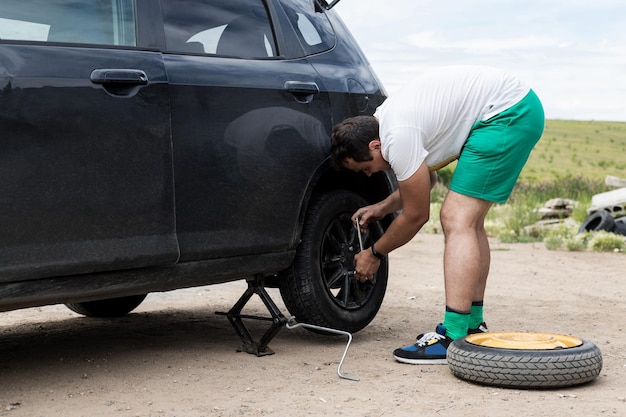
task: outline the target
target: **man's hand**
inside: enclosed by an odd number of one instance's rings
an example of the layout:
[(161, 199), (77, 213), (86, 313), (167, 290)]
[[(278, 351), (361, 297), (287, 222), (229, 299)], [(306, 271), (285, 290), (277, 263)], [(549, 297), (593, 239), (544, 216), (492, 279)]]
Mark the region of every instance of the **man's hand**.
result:
[(365, 282), (369, 280), (373, 280), (380, 266), (381, 260), (374, 256), (370, 248), (367, 248), (356, 254), (354, 258), (355, 268), (355, 278), (361, 282)]
[[(362, 233), (365, 233), (367, 228), (368, 224), (375, 222), (383, 218), (386, 214), (381, 208), (381, 204), (374, 204), (363, 207), (359, 209), (353, 214), (351, 218), (353, 223), (355, 227), (359, 227)], [(357, 225), (357, 221), (360, 223)]]
[(396, 190), (385, 199), (377, 203), (360, 208), (352, 216), (352, 221), (356, 226), (357, 219), (361, 219), (359, 225), (362, 232), (364, 232), (368, 224), (380, 220), (387, 215), (402, 208), (402, 201), (399, 190)]

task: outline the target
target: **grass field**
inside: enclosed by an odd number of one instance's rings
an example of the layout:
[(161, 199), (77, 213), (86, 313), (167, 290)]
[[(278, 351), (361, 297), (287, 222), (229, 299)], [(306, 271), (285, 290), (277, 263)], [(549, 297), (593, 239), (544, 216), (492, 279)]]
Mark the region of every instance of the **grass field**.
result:
[(626, 179), (626, 122), (579, 121), (564, 120), (547, 120), (543, 136), (533, 151), (520, 177), (520, 183), (531, 183), (537, 181), (550, 181), (570, 177), (582, 177), (592, 180), (603, 180), (608, 174)]

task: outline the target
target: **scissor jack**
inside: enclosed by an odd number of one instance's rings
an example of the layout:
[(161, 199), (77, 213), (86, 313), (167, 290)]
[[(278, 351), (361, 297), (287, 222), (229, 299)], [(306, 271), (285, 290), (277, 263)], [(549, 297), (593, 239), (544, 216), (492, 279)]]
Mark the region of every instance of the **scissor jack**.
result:
[[(341, 369), (349, 347), (352, 340), (352, 336), (349, 332), (305, 323), (297, 323), (293, 317), (288, 318), (284, 316), (266, 291), (264, 285), (264, 279), (262, 275), (258, 275), (247, 281), (248, 287), (244, 293), (232, 308), (227, 312), (216, 312), (216, 314), (226, 316), (240, 337), (243, 343), (236, 351), (245, 352), (259, 356), (273, 355), (275, 352), (268, 347), (268, 344), (280, 330), (283, 326), (289, 329), (295, 329), (298, 327), (302, 327), (314, 330), (343, 335), (348, 337), (347, 343), (341, 359), (338, 364), (337, 373), (340, 378), (356, 381), (360, 379), (342, 373)], [(243, 308), (254, 294), (257, 294), (271, 314), (271, 317), (240, 314)], [(254, 341), (253, 337), (241, 319), (250, 319), (268, 321), (272, 322), (271, 326), (264, 334), (258, 342)]]
[[(283, 326), (285, 326), (290, 320), (285, 317), (267, 292), (264, 285), (264, 279), (262, 275), (256, 275), (254, 278), (247, 280), (248, 287), (244, 293), (231, 309), (227, 312), (215, 312), (219, 315), (225, 315), (237, 332), (243, 343), (236, 351), (262, 356), (274, 354), (274, 351), (268, 347), (269, 342), (273, 339)], [(241, 314), (242, 310), (254, 294), (257, 294), (271, 314), (271, 317)], [(270, 328), (263, 335), (259, 341), (255, 341), (242, 319), (249, 319), (265, 321), (272, 321)]]

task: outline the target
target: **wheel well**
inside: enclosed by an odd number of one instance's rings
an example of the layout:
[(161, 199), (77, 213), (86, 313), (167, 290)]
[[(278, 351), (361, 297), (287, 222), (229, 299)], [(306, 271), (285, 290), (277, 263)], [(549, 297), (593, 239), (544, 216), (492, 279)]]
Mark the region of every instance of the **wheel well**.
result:
[[(363, 174), (345, 170), (336, 170), (330, 165), (325, 167), (324, 171), (313, 188), (312, 193), (320, 193), (338, 189), (343, 189), (352, 191), (360, 195), (370, 204), (377, 203), (385, 198), (397, 188), (397, 183), (394, 175), (390, 172), (379, 172), (368, 177)], [(395, 216), (393, 215), (387, 215), (381, 222), (385, 230), (387, 228)]]

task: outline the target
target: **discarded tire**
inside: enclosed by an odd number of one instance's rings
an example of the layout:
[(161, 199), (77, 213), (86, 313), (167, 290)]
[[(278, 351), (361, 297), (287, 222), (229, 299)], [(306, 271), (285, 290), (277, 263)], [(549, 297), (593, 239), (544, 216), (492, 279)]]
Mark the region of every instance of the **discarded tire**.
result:
[(615, 228), (615, 222), (612, 216), (608, 211), (604, 210), (600, 210), (590, 214), (587, 218), (582, 224), (579, 230), (579, 233), (582, 233), (586, 231), (605, 231), (612, 232)]
[(626, 217), (620, 217), (622, 218), (615, 219), (615, 226), (613, 232), (613, 233), (620, 234), (626, 236)]
[(555, 388), (581, 384), (592, 381), (599, 375), (602, 367), (602, 356), (599, 348), (589, 341), (570, 336), (542, 333), (516, 333), (485, 333), (471, 335), (453, 342), (448, 348), (447, 361), (452, 373), (457, 377), (468, 381), (486, 385), (514, 388)]

